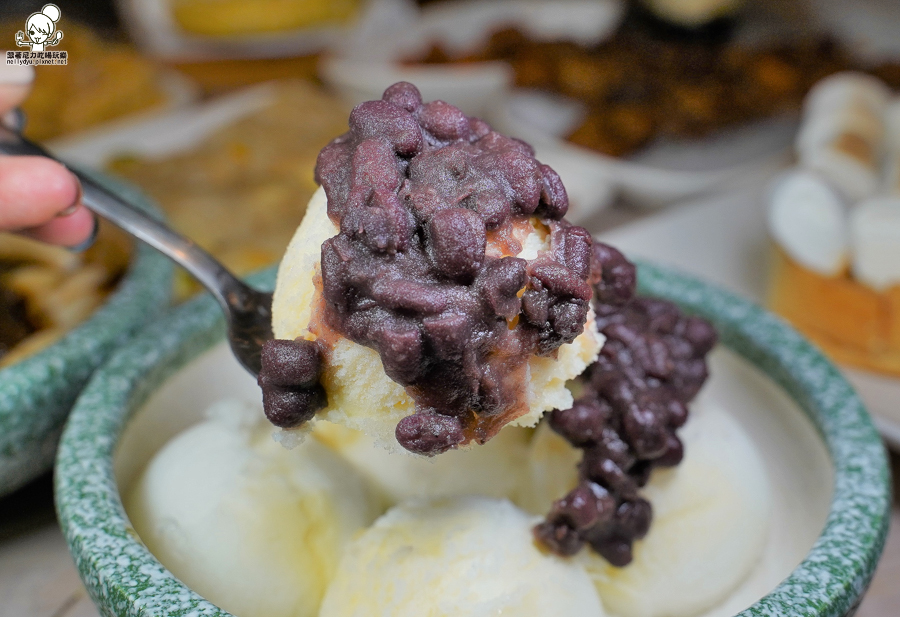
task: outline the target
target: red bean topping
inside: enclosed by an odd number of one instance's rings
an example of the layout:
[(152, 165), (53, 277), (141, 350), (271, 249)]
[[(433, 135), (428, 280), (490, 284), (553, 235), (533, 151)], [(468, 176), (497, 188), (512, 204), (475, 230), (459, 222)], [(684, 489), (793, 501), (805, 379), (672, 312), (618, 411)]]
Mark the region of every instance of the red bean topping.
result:
[(491, 260), (479, 275), (478, 286), (482, 296), (494, 315), (507, 319), (511, 319), (520, 312), (521, 302), (517, 295), (520, 290), (524, 287), (526, 279), (526, 264), (525, 260), (513, 257), (505, 257), (498, 260)]
[(549, 322), (550, 298), (549, 293), (543, 289), (530, 289), (525, 292), (522, 297), (522, 308), (523, 314), (529, 323), (536, 326), (540, 326)]
[(273, 425), (283, 428), (292, 428), (298, 426), (312, 417), (316, 411), (325, 407), (327, 403), (325, 392), (319, 383), (322, 366), (320, 351), (315, 342), (300, 339), (292, 340), (276, 340), (265, 341), (262, 348), (261, 359), (261, 369), (258, 379), (263, 395), (263, 403), (266, 416)]
[(552, 428), (571, 443), (579, 447), (598, 443), (613, 412), (609, 404), (604, 400), (599, 400), (592, 397), (586, 397), (576, 400), (571, 408), (564, 410), (559, 410), (550, 415), (549, 421)]
[(607, 490), (595, 483), (589, 481), (585, 481), (563, 498), (554, 503), (548, 518), (564, 523), (576, 530), (585, 530), (603, 522), (611, 521), (616, 513), (616, 503)]
[(488, 135), (491, 131), (490, 125), (480, 119), (471, 117), (469, 118), (470, 140), (472, 141), (476, 141)]
[(264, 343), (261, 354), (261, 374), (266, 376), (270, 383), (283, 387), (310, 387), (318, 383), (321, 371), (321, 358), (315, 343), (301, 339), (295, 340), (271, 340)]
[(437, 357), (444, 360), (461, 360), (466, 346), (470, 338), (470, 329), (467, 317), (460, 314), (446, 313), (435, 317), (424, 317), (423, 322), (423, 328), (434, 352)]
[(633, 560), (632, 547), (632, 540), (614, 536), (599, 539), (591, 543), (592, 548), (614, 566), (621, 567), (629, 564)]
[(431, 456), (455, 448), (464, 441), (462, 425), (457, 417), (434, 414), (418, 413), (403, 418), (398, 424), (395, 432), (398, 443), (411, 452)]
[(695, 317), (690, 317), (684, 321), (684, 325), (682, 329), (682, 336), (693, 346), (695, 357), (699, 357), (703, 356), (710, 351), (717, 341), (717, 336), (714, 328), (709, 323), (702, 319)]
[(628, 442), (639, 457), (645, 459), (655, 459), (662, 455), (666, 449), (667, 428), (657, 414), (652, 409), (637, 407), (633, 407), (624, 415), (623, 422), (624, 432)]
[[(325, 322), (333, 330), (355, 342), (378, 350), (386, 374), (407, 388), (416, 403), (416, 419), (407, 419), (396, 433), (402, 444), (420, 454), (434, 455), (474, 437), (483, 442), (524, 409), (522, 388), (516, 377), (532, 354), (550, 354), (582, 333), (590, 299), (591, 240), (587, 232), (562, 220), (569, 203), (558, 174), (536, 160), (529, 144), (493, 132), (489, 125), (442, 101), (423, 103), (416, 87), (401, 82), (388, 88), (380, 101), (363, 102), (350, 113), (350, 131), (322, 149), (315, 173), (327, 196), (329, 216), (341, 232), (321, 245), (321, 272)], [(486, 255), (488, 230), (503, 242), (533, 214), (550, 228), (552, 250), (540, 256), (528, 273), (524, 259)], [(482, 421), (482, 417), (503, 415), (503, 421)]]
[(682, 441), (675, 435), (671, 433), (667, 435), (667, 442), (664, 452), (656, 459), (655, 464), (661, 467), (670, 467), (677, 466), (683, 458), (684, 454), (684, 449)]
[(422, 127), (439, 141), (448, 142), (463, 139), (468, 140), (470, 128), (468, 118), (458, 108), (443, 101), (438, 100), (422, 105), (419, 115), (419, 121)]
[(652, 510), (651, 505), (647, 500), (640, 498), (632, 500), (628, 500), (622, 503), (618, 508), (615, 515), (615, 521), (620, 531), (634, 538), (639, 539), (644, 537), (649, 529), (652, 517)]
[(515, 196), (515, 201), (522, 213), (530, 214), (536, 211), (540, 202), (540, 198), (543, 187), (543, 181), (539, 164), (533, 157), (533, 152), (524, 151), (512, 145), (500, 153), (497, 163), (502, 165), (511, 190)]
[(636, 268), (619, 251), (608, 245), (599, 242), (592, 245), (592, 261), (590, 282), (594, 287), (598, 302), (603, 305), (620, 306), (625, 304), (633, 297), (636, 286)]
[(386, 89), (383, 95), (383, 100), (391, 103), (411, 113), (416, 112), (422, 104), (422, 98), (417, 88), (408, 82), (399, 82), (392, 85)]
[(608, 337), (597, 361), (580, 377), (585, 393), (567, 410), (554, 410), (549, 417), (550, 426), (574, 446), (584, 450), (579, 469), (582, 482), (592, 482), (606, 490), (615, 507), (615, 515), (582, 528), (563, 506), (580, 497), (581, 486), (556, 504), (543, 522), (534, 528), (535, 537), (558, 555), (572, 555), (585, 543), (615, 566), (624, 566), (632, 560), (632, 543), (646, 534), (652, 518), (651, 504), (637, 495), (638, 488), (646, 484), (654, 467), (674, 467), (684, 458), (683, 444), (674, 431), (687, 421), (687, 403), (697, 394), (707, 375), (705, 356), (716, 342), (715, 330), (704, 320), (683, 315), (674, 304), (660, 300), (631, 297), (634, 287), (634, 269), (618, 251), (600, 243), (593, 243), (591, 281), (594, 287), (598, 328)]
[(581, 279), (588, 279), (590, 274), (593, 242), (589, 233), (584, 228), (573, 226), (560, 229), (552, 238), (554, 255), (557, 261), (564, 264)]
[(677, 394), (673, 392), (662, 395), (666, 398), (666, 407), (668, 414), (668, 423), (670, 427), (674, 429), (679, 428), (687, 421), (688, 415), (688, 409), (686, 404), (677, 398)]
[(313, 417), (316, 411), (325, 407), (327, 403), (324, 389), (318, 385), (312, 388), (289, 389), (274, 387), (267, 387), (263, 384), (263, 403), (267, 419), (274, 425), (281, 428), (293, 428), (298, 426)]
[(481, 268), (485, 257), (486, 240), (485, 225), (482, 219), (476, 212), (463, 208), (450, 208), (437, 212), (431, 220), (429, 227), (432, 255), (435, 266), (440, 273), (450, 279), (462, 283), (470, 283)]
[(450, 299), (439, 285), (420, 283), (411, 280), (393, 279), (384, 280), (379, 279), (373, 282), (371, 290), (371, 297), (381, 306), (388, 309), (394, 309), (429, 315), (439, 314), (448, 308)]
[(535, 538), (545, 546), (558, 555), (569, 556), (576, 554), (583, 547), (585, 543), (578, 531), (567, 525), (558, 521), (551, 522), (545, 521), (536, 525), (533, 531)]
[(546, 338), (542, 343), (546, 344), (547, 349), (542, 349), (543, 353), (547, 353), (559, 347), (560, 343), (565, 344), (572, 343), (583, 330), (584, 324), (588, 311), (588, 303), (576, 300), (572, 300), (558, 303), (550, 307), (549, 317), (553, 332), (553, 336)]
[(351, 131), (364, 138), (377, 137), (386, 139), (399, 156), (411, 156), (416, 154), (423, 148), (423, 138), (421, 129), (417, 120), (410, 112), (388, 101), (381, 100), (361, 103), (354, 108), (350, 115), (349, 123)]
[(592, 297), (591, 289), (587, 282), (565, 266), (557, 263), (546, 263), (537, 265), (531, 269), (530, 274), (541, 282), (544, 288), (548, 289), (554, 296), (572, 297), (587, 302)]
[(502, 194), (495, 190), (488, 189), (477, 193), (474, 198), (475, 202), (475, 209), (481, 216), (487, 229), (490, 230), (496, 229), (508, 221), (511, 213), (511, 206), (509, 202)]
[[(397, 218), (390, 215), (384, 209), (367, 207), (357, 211), (353, 217), (355, 225), (352, 233), (362, 241), (372, 251), (380, 253), (394, 253), (404, 244)], [(344, 221), (352, 218), (346, 215)]]
[(549, 218), (557, 220), (562, 218), (566, 215), (569, 203), (566, 190), (558, 174), (551, 167), (541, 164), (540, 169), (542, 176), (542, 185), (540, 197), (540, 202), (544, 210)]

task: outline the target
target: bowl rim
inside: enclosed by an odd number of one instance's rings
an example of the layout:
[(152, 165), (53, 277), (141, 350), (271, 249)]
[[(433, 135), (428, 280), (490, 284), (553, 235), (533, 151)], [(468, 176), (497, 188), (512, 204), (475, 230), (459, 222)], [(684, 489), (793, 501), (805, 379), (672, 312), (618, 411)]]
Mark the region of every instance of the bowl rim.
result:
[[(54, 343), (0, 370), (0, 496), (15, 489), (52, 465), (54, 450), (68, 412), (93, 371), (128, 337), (153, 316), (152, 310), (167, 308), (171, 299), (173, 266), (168, 259), (142, 243), (135, 243), (133, 256), (115, 289), (87, 319), (65, 333)], [(135, 187), (99, 172), (78, 168), (85, 174), (153, 216), (161, 216), (161, 211)]]
[[(857, 395), (835, 367), (810, 343), (783, 320), (746, 299), (668, 268), (639, 262), (639, 293), (672, 300), (689, 312), (711, 319), (719, 329), (721, 342), (763, 371), (796, 401), (819, 431), (834, 465), (835, 481), (830, 510), (821, 534), (801, 564), (770, 593), (740, 613), (737, 617), (762, 617), (778, 614), (807, 614), (822, 617), (842, 617), (853, 612), (871, 580), (885, 543), (890, 518), (891, 486), (886, 454), (879, 436)], [(161, 616), (176, 613), (220, 617), (229, 615), (182, 584), (158, 562), (140, 542), (124, 511), (113, 472), (113, 458), (117, 441), (129, 418), (163, 380), (223, 337), (224, 327), (219, 309), (208, 296), (189, 302), (148, 327), (97, 371), (76, 404), (65, 431), (57, 457), (55, 491), (58, 518), (79, 572), (94, 602), (117, 615)], [(270, 287), (274, 279), (274, 267), (255, 277), (255, 284)]]

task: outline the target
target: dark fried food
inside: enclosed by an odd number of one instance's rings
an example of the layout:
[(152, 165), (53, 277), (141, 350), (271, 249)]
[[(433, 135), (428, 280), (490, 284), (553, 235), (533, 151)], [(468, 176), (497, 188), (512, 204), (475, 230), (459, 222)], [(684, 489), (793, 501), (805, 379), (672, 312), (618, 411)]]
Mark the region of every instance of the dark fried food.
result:
[[(572, 142), (616, 157), (631, 154), (658, 138), (700, 138), (723, 129), (799, 109), (806, 91), (824, 76), (854, 66), (847, 52), (829, 38), (818, 36), (758, 49), (748, 49), (723, 37), (662, 36), (635, 19), (628, 18), (612, 38), (594, 47), (583, 47), (571, 42), (544, 42), (532, 40), (516, 29), (507, 29), (494, 33), (484, 49), (464, 57), (453, 58), (437, 46), (417, 62), (427, 63), (505, 61), (513, 66), (517, 86), (548, 91), (577, 99), (585, 105), (588, 114), (567, 138)], [(900, 69), (895, 74), (900, 82)]]

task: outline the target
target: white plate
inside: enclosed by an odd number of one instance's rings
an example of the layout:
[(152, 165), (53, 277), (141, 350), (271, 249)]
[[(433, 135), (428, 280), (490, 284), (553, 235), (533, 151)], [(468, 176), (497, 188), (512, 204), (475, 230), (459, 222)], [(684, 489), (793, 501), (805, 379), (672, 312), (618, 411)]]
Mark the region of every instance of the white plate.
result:
[(188, 105), (147, 116), (121, 119), (70, 137), (54, 140), (47, 144), (49, 150), (67, 162), (102, 170), (112, 157), (125, 154), (137, 155), (151, 159), (160, 158), (189, 149), (216, 130), (264, 107), (273, 100), (274, 90), (272, 84), (262, 84), (209, 101)]
[(515, 90), (491, 109), (487, 120), (500, 131), (523, 139), (534, 145), (538, 159), (559, 171), (574, 205), (569, 218), (579, 223), (602, 209), (618, 196), (633, 204), (649, 208), (657, 208), (689, 198), (714, 193), (746, 175), (780, 168), (789, 156), (798, 121), (793, 117), (777, 117), (722, 131), (703, 139), (656, 142), (632, 157), (612, 157), (568, 142), (562, 137), (576, 127), (580, 120), (576, 102), (535, 91)]
[[(764, 194), (768, 181), (762, 176), (750, 180), (758, 188), (682, 205), (604, 234), (600, 238), (633, 256), (646, 258), (676, 267), (736, 292), (759, 303), (763, 303), (769, 272), (769, 255), (770, 247), (765, 220), (766, 209)], [(841, 367), (842, 371), (859, 393), (885, 440), (894, 448), (900, 450), (900, 379), (880, 375), (856, 369)]]

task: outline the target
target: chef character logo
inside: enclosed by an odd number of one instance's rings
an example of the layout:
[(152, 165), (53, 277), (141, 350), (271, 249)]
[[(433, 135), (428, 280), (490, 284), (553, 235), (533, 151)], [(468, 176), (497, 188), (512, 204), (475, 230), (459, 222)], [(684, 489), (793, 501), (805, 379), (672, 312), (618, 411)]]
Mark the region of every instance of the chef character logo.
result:
[(58, 45), (63, 37), (63, 32), (56, 30), (55, 23), (60, 19), (61, 13), (60, 9), (54, 4), (46, 4), (40, 12), (36, 12), (29, 16), (26, 22), (27, 35), (30, 43), (25, 40), (25, 34), (19, 30), (16, 35), (16, 42), (18, 46), (30, 46), (31, 51), (45, 51), (45, 47)]
[(55, 52), (47, 51), (47, 48), (58, 45), (63, 37), (63, 32), (56, 29), (56, 22), (61, 18), (61, 10), (54, 4), (45, 4), (41, 11), (31, 14), (26, 21), (26, 30), (17, 32), (15, 37), (16, 45), (20, 47), (28, 47), (30, 52), (7, 52), (7, 64), (67, 64), (67, 53), (63, 51)]

